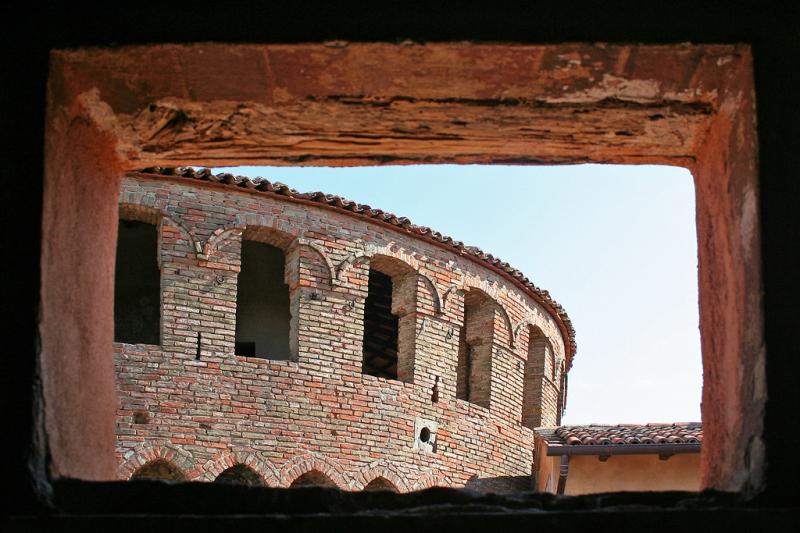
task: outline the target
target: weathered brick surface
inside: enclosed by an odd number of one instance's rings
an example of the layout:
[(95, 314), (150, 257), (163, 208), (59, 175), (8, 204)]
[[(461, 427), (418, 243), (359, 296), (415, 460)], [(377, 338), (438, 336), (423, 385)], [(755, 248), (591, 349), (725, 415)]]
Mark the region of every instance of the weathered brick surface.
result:
[[(120, 200), (122, 217), (158, 223), (162, 285), (161, 346), (116, 344), (114, 351), (119, 399), (117, 445), (120, 478), (127, 479), (144, 463), (159, 457), (169, 459), (191, 479), (211, 481), (226, 468), (246, 463), (271, 486), (287, 486), (307, 471), (318, 470), (341, 488), (359, 491), (376, 478), (386, 479), (403, 492), (435, 485), (468, 486), (489, 490), (526, 487), (531, 473), (533, 432), (521, 423), (534, 417), (548, 423), (556, 421), (560, 378), (551, 372), (564, 361), (564, 343), (555, 320), (529, 297), (500, 276), (452, 252), (374, 223), (276, 197), (130, 175), (123, 180)], [(284, 249), (286, 260), (285, 280), (290, 289), (290, 360), (282, 362), (234, 355), (237, 277), (242, 237), (262, 241)], [(363, 316), (370, 265), (393, 277), (393, 312), (400, 317), (398, 381), (362, 375)], [(481, 374), (472, 376), (479, 401), (455, 399), (460, 332), (464, 321), (464, 301), (477, 293), (489, 303), (470, 315), (473, 327)], [(437, 423), (435, 453), (415, 449), (415, 421), (420, 417)], [(529, 329), (538, 328), (546, 338), (553, 358), (540, 361), (529, 360)], [(523, 413), (523, 389), (530, 398)], [(526, 375), (537, 384), (527, 388)]]

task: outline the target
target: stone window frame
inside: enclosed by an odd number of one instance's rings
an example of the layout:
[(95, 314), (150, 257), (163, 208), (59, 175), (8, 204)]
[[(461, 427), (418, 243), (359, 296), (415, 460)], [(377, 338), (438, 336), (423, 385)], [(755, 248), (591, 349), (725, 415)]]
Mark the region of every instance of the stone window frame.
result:
[[(752, 59), (749, 45), (510, 45), (428, 44), (411, 49), (389, 45), (351, 45), (335, 66), (337, 75), (283, 93), (289, 99), (270, 103), (289, 109), (300, 95), (323, 113), (345, 104), (358, 115), (358, 126), (372, 133), (382, 131), (384, 109), (393, 103), (426, 114), (434, 120), (433, 134), (455, 127), (447, 115), (460, 116), (457, 127), (470, 126), (473, 117), (500, 118), (507, 107), (518, 114), (544, 114), (571, 105), (585, 112), (571, 117), (569, 130), (580, 133), (585, 119), (613, 129), (646, 112), (652, 121), (673, 120), (678, 136), (656, 135), (653, 130), (610, 129), (609, 139), (576, 136), (557, 142), (545, 135), (540, 143), (505, 143), (501, 146), (463, 130), (460, 143), (469, 150), (452, 151), (452, 142), (387, 140), (374, 147), (326, 144), (318, 150), (279, 145), (253, 123), (231, 133), (234, 142), (245, 134), (260, 146), (258, 154), (236, 155), (228, 143), (201, 152), (174, 133), (191, 124), (224, 125), (217, 119), (230, 111), (226, 102), (245, 101), (257, 113), (262, 103), (252, 89), (259, 80), (227, 86), (209, 83), (199, 100), (186, 101), (183, 94), (173, 94), (175, 85), (141, 84), (131, 91), (115, 84), (115, 76), (155, 76), (159, 71), (141, 56), (156, 60), (208, 51), (203, 69), (216, 79), (238, 79), (230, 69), (240, 68), (249, 48), (263, 61), (266, 46), (273, 55), (291, 48), (310, 73), (337, 50), (321, 45), (199, 45), (56, 51), (51, 58), (51, 84), (46, 139), (43, 233), (50, 240), (42, 254), (42, 300), (40, 365), (43, 369), (43, 412), (52, 478), (108, 479), (113, 471), (113, 380), (110, 363), (102, 361), (111, 345), (108, 323), (110, 246), (116, 226), (116, 195), (123, 172), (150, 165), (271, 163), (292, 164), (301, 155), (305, 164), (363, 165), (374, 162), (545, 163), (591, 162), (672, 164), (689, 167), (696, 183), (702, 348), (706, 377), (703, 388), (705, 429), (704, 486), (754, 494), (764, 489), (765, 454), (762, 434), (766, 387), (759, 242), (758, 188)], [(584, 54), (598, 58), (600, 72), (611, 73), (613, 63), (634, 52), (637, 66), (615, 77), (588, 77), (584, 69), (569, 67)], [(497, 66), (546, 55), (557, 60), (535, 64), (535, 79), (526, 84), (523, 70), (492, 78)], [(465, 83), (449, 85), (425, 64), (432, 53), (446, 59)], [(98, 244), (72, 251), (64, 238), (66, 227), (86, 227)], [(87, 314), (96, 319), (88, 336), (75, 346), (63, 342), (65, 330), (86, 331)], [(342, 100), (340, 89), (354, 76), (362, 79), (362, 93)], [(659, 59), (669, 58), (675, 68), (693, 68), (691, 77), (671, 77), (670, 70), (659, 68)], [(63, 387), (84, 377), (97, 380), (92, 393)], [(409, 69), (426, 73), (399, 92), (392, 79), (408, 78)], [(564, 101), (562, 89), (580, 85), (583, 100)], [(93, 210), (59, 211), (68, 202), (93, 202)], [(323, 120), (313, 125), (317, 136), (324, 139), (331, 124)], [(359, 70), (352, 61), (368, 56), (376, 68)], [(481, 98), (471, 80), (482, 79), (484, 91), (498, 89)], [(680, 92), (702, 79), (703, 90)], [(148, 129), (150, 119), (173, 129)], [(87, 413), (79, 420), (65, 415), (76, 410)], [(93, 190), (89, 198), (78, 198), (76, 190)], [(66, 283), (64, 292), (51, 290), (56, 281)], [(235, 63), (224, 60), (231, 51), (239, 56)], [(487, 122), (482, 132), (489, 134), (497, 128)], [(204, 83), (202, 74), (184, 83)], [(438, 86), (446, 98), (429, 95)], [(528, 97), (514, 97), (523, 86)], [(64, 282), (61, 272), (75, 273)], [(635, 105), (617, 105), (631, 98)], [(84, 365), (71, 364), (81, 356)]]

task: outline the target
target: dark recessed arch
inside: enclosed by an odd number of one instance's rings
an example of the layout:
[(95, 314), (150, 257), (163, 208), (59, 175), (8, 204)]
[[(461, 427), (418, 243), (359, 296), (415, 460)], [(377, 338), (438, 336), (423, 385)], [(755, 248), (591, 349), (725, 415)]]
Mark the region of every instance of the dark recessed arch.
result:
[(156, 459), (145, 464), (135, 471), (130, 478), (132, 480), (151, 480), (174, 481), (186, 481), (186, 474), (179, 468), (169, 461), (165, 459)]
[(264, 480), (255, 470), (244, 464), (239, 463), (228, 468), (219, 474), (214, 481), (216, 483), (231, 484), (251, 486), (265, 486)]
[(330, 477), (318, 470), (311, 470), (296, 478), (289, 486), (291, 488), (309, 486), (315, 486), (336, 487), (336, 485)]
[(377, 477), (372, 480), (364, 487), (363, 491), (382, 491), (399, 492), (398, 488), (390, 481), (383, 477)]

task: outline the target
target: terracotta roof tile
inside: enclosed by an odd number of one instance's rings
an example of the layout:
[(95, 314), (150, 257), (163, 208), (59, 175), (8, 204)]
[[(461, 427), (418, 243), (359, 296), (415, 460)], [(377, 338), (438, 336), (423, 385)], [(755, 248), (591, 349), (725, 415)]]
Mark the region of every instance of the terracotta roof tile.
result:
[(626, 424), (616, 425), (600, 425), (596, 424), (575, 426), (563, 426), (555, 428), (539, 428), (535, 431), (551, 446), (612, 445), (643, 444), (701, 444), (703, 439), (702, 424), (697, 421), (687, 423), (657, 424), (631, 425)]
[(142, 170), (140, 174), (150, 174), (208, 182), (301, 200), (314, 202), (327, 207), (350, 212), (360, 216), (375, 219), (394, 226), (397, 230), (423, 237), (497, 271), (504, 275), (535, 300), (552, 311), (560, 326), (566, 340), (566, 370), (571, 368), (577, 348), (574, 329), (570, 319), (563, 307), (554, 300), (547, 291), (536, 286), (517, 269), (474, 246), (467, 246), (428, 227), (414, 225), (407, 217), (400, 217), (341, 197), (320, 192), (302, 193), (280, 182), (271, 182), (263, 178), (251, 178), (224, 173), (215, 174), (209, 169), (196, 170), (190, 167), (153, 167)]

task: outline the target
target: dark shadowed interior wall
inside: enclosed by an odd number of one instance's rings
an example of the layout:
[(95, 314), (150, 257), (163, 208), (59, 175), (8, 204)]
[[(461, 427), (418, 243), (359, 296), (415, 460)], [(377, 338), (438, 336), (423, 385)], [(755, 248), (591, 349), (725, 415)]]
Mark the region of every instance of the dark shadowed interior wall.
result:
[(160, 334), (160, 275), (157, 259), (158, 244), (156, 226), (145, 222), (120, 220), (119, 227), (115, 272), (114, 341), (135, 344), (159, 344)]

